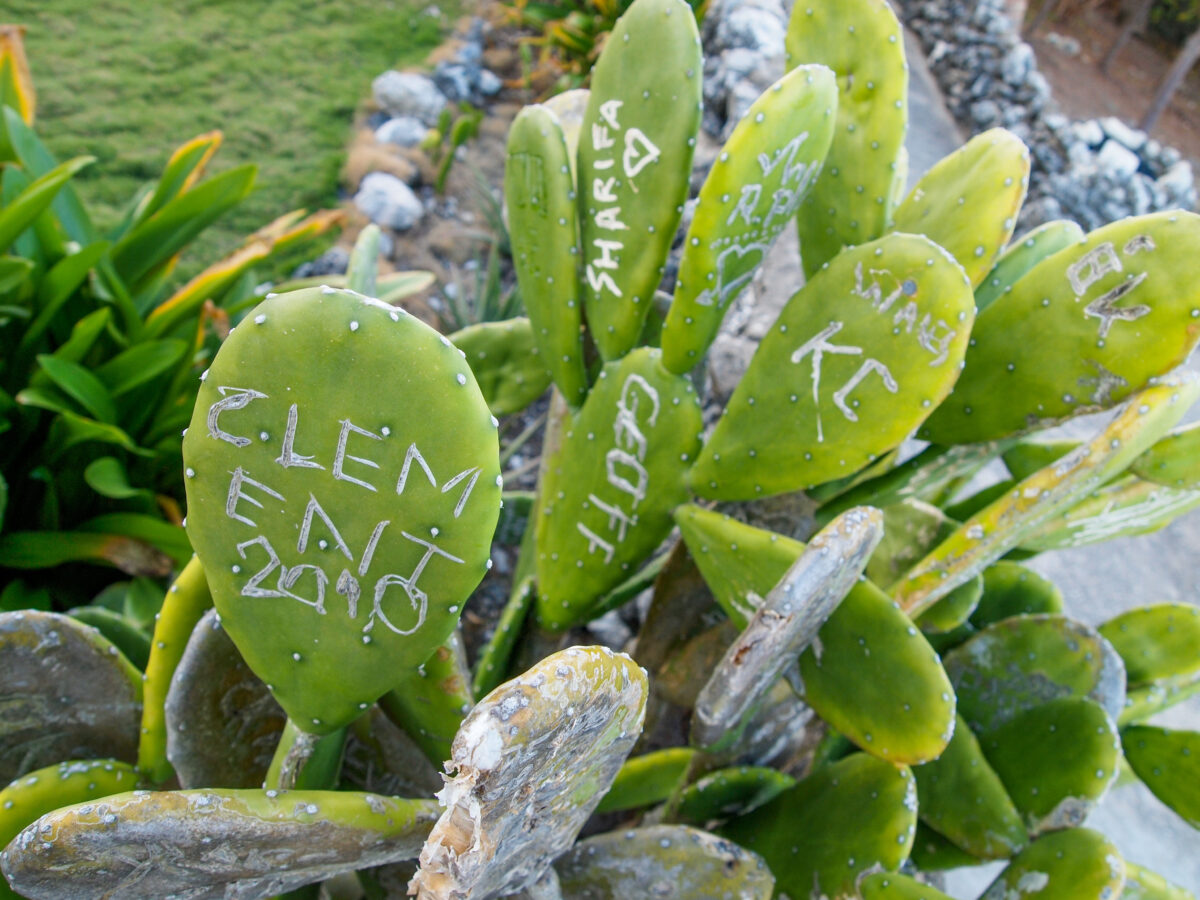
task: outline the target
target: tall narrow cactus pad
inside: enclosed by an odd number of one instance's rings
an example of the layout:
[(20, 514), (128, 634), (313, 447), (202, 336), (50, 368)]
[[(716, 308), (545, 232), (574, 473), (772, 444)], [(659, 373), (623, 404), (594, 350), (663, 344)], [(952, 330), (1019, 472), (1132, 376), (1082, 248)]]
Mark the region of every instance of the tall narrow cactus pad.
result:
[(937, 759), (913, 769), (918, 788), (918, 814), (924, 823), (978, 859), (1000, 859), (1010, 857), (1029, 841), (1020, 816), (999, 776), (989, 764), (974, 733), (960, 716), (957, 720), (954, 735), (943, 754)]
[(738, 766), (712, 772), (699, 779), (681, 792), (676, 814), (680, 820), (703, 826), (710, 822), (722, 821), (751, 812), (795, 785), (796, 779), (773, 768), (761, 766)]
[(862, 753), (822, 768), (759, 809), (726, 825), (721, 833), (749, 849), (761, 854), (774, 874), (779, 893), (794, 897), (821, 897), (830, 900), (857, 900), (856, 883), (863, 873), (877, 869), (896, 870), (908, 856), (916, 827), (916, 786), (909, 768), (896, 766)]
[(1001, 454), (1004, 465), (1015, 479), (1023, 480), (1039, 470), (1047, 467), (1079, 446), (1082, 441), (1066, 438), (1048, 439), (1035, 435), (1021, 440), (1010, 446)]
[(66, 897), (89, 900), (120, 896), (124, 900), (159, 900), (167, 896), (267, 898), (339, 873), (415, 857), (437, 814), (435, 801), (397, 799), (370, 794), (324, 791), (199, 790), (193, 791), (127, 793), (53, 811), (25, 829), (0, 857), (0, 867), (19, 893), (34, 900)]
[(700, 122), (702, 55), (694, 13), (683, 0), (635, 0), (611, 31), (593, 72), (591, 91), (579, 145), (578, 162), (579, 205), (584, 267), (583, 291), (589, 327), (604, 360), (618, 359), (635, 345), (658, 287), (688, 192), (695, 141)]
[(206, 611), (212, 608), (212, 599), (201, 563), (194, 555), (169, 588), (156, 618), (152, 645), (143, 685), (143, 705), (141, 735), (138, 748), (138, 768), (154, 784), (161, 784), (172, 776), (172, 767), (167, 758), (168, 741), (165, 708), (172, 679), (195, 627)]
[(579, 842), (554, 863), (565, 897), (592, 900), (624, 900), (635, 897), (653, 897), (665, 900), (708, 900), (725, 897), (738, 900), (771, 900), (775, 879), (759, 855), (706, 832), (680, 825), (654, 825), (598, 835)]
[(1122, 734), (1122, 743), (1126, 758), (1136, 774), (1160, 800), (1196, 829), (1200, 829), (1200, 731), (1177, 731), (1164, 728), (1138, 725), (1126, 728)]
[(903, 232), (923, 234), (946, 249), (960, 262), (974, 287), (978, 287), (1011, 237), (1028, 185), (1030, 159), (1028, 147), (1015, 135), (1001, 127), (977, 135), (939, 162), (924, 175), (894, 213), (893, 230)]
[(1086, 235), (1074, 221), (1064, 220), (1054, 220), (1038, 226), (1011, 243), (977, 287), (975, 294), (977, 310), (981, 312), (993, 303), (996, 299), (1009, 293), (1017, 280), (1043, 259), (1073, 244), (1082, 242)]
[(858, 888), (862, 900), (952, 900), (949, 895), (911, 877), (890, 872), (872, 874), (863, 879)]
[(1200, 692), (1200, 670), (1165, 678), (1137, 687), (1131, 687), (1127, 692), (1125, 705), (1118, 719), (1118, 723), (1123, 726), (1133, 723), (1141, 723), (1154, 715), (1179, 703)]
[(0, 691), (5, 711), (0, 718), (0, 783), (8, 783), (23, 774), (67, 759), (113, 757), (130, 763), (136, 759), (142, 688), (141, 675), (114, 646), (94, 629), (64, 615), (30, 610), (0, 613)]
[[(314, 734), (328, 733), (350, 722), (392, 686), (396, 667), (422, 663), (455, 627), (462, 604), (485, 573), (500, 500), (497, 429), (462, 355), (449, 341), (402, 311), (348, 292), (320, 288), (279, 295), (256, 307), (221, 347), (201, 389), (184, 443), (189, 535), (203, 564), (223, 625), (251, 667), (269, 686), (292, 720)], [(390, 379), (390, 391), (365, 390), (354, 376)]]
[(1117, 778), (1121, 749), (1115, 722), (1097, 703), (1079, 697), (1065, 697), (1047, 702), (1022, 712), (982, 737), (981, 742), (984, 752), (1020, 812), (1031, 835), (1080, 825)]
[(1166, 379), (1136, 395), (1096, 437), (1045, 469), (1039, 470), (969, 519), (906, 575), (891, 592), (904, 610), (915, 616), (1021, 543), (1025, 537), (1123, 470), (1131, 461), (1175, 425), (1200, 394), (1200, 378), (1186, 373)]
[(450, 335), (451, 342), (463, 352), (489, 409), (496, 416), (508, 415), (524, 409), (540, 397), (551, 384), (551, 375), (547, 368), (550, 363), (544, 356), (543, 341), (537, 341), (530, 319), (520, 317), (502, 321), (477, 323)]
[(885, 534), (866, 569), (867, 576), (877, 585), (886, 590), (956, 527), (956, 523), (935, 506), (918, 500), (908, 500), (882, 507)]
[(597, 647), (573, 647), (547, 657), (519, 677), (499, 686), (471, 711), (455, 738), (450, 768), (458, 771), (439, 796), (446, 808), (422, 850), (419, 871), (409, 889), (419, 900), (452, 900), (465, 896), (485, 900), (514, 892), (535, 883), (555, 857), (568, 848), (609, 787), (642, 729), (647, 697), (647, 675), (629, 657)]
[(911, 854), (911, 860), (919, 871), (933, 872), (973, 866), (979, 864), (980, 860), (963, 850), (943, 836), (922, 823), (919, 823)]
[(839, 94), (835, 135), (823, 170), (797, 216), (805, 275), (810, 278), (846, 246), (860, 245), (883, 235), (890, 217), (895, 171), (907, 128), (907, 97), (908, 75), (901, 27), (886, 0), (826, 0), (807, 3), (799, 2), (794, 6), (785, 41), (788, 66), (821, 62), (837, 74)]
[(1125, 672), (1120, 657), (1093, 628), (1058, 615), (1016, 616), (991, 625), (945, 655), (946, 670), (955, 687), (962, 716), (976, 733), (989, 732), (1022, 713), (1055, 698), (1080, 697), (1095, 701), (1114, 719), (1119, 713), (1124, 702)]
[(798, 66), (761, 95), (738, 123), (714, 163), (700, 191), (694, 216), (685, 239), (675, 292), (663, 332), (664, 366), (678, 374), (690, 370), (702, 359), (733, 301), (748, 283), (784, 226), (790, 221), (819, 171), (833, 135), (837, 97), (835, 75), (823, 65)]
[(838, 604), (858, 580), (883, 531), (882, 517), (877, 509), (863, 507), (849, 510), (818, 533), (776, 586), (768, 594), (744, 630), (726, 652), (697, 699), (691, 725), (691, 743), (705, 749), (724, 749), (738, 736), (758, 704), (784, 672), (813, 640)]
[(945, 398), (956, 380), (969, 337), (974, 309), (970, 286), (960, 266), (942, 249), (922, 236), (894, 234), (840, 254), (790, 300), (759, 347), (690, 476), (693, 489), (702, 496), (717, 499), (749, 499), (807, 487), (850, 474), (896, 446)]
[[(962, 443), (989, 440), (1112, 406), (1185, 360), (1200, 338), (1200, 283), (1190, 275), (1192, 262), (1200, 253), (1200, 215), (1173, 211), (1122, 220), (1094, 231), (1083, 241), (1048, 257), (1021, 277), (1010, 292), (979, 314), (965, 366), (952, 397), (925, 423), (920, 436), (937, 443)], [(1045, 365), (1051, 357), (1061, 364)]]
[(1011, 900), (1014, 896), (1026, 900), (1111, 900), (1120, 896), (1125, 879), (1125, 864), (1116, 847), (1098, 832), (1082, 828), (1074, 828), (1050, 833), (1041, 837), (1016, 856), (981, 896), (979, 900)]
[(469, 673), (460, 634), (454, 633), (419, 667), (396, 672), (397, 681), (392, 690), (380, 698), (379, 704), (392, 721), (400, 725), (422, 749), (436, 768), (451, 756), (451, 743), (465, 716), (474, 704)]
[[(869, 752), (895, 762), (918, 764), (938, 757), (953, 733), (955, 702), (949, 679), (925, 637), (885, 594), (868, 582), (861, 582), (851, 590), (818, 633), (817, 641), (799, 657), (806, 702), (837, 730)], [(683, 537), (716, 599), (734, 621), (743, 627), (766, 596), (805, 549), (801, 543), (690, 505), (676, 511)]]
[(221, 625), (215, 611), (208, 612), (197, 625), (178, 664), (165, 705), (166, 753), (183, 788), (261, 788), (288, 718), (262, 682), (246, 664)]
[(1200, 423), (1194, 422), (1174, 430), (1141, 455), (1130, 467), (1132, 472), (1147, 480), (1177, 489), (1200, 489)]
[(505, 174), (505, 188), (513, 262), (541, 362), (572, 407), (581, 404), (588, 388), (583, 358), (582, 305), (579, 287), (578, 228), (575, 185), (572, 179), (571, 160), (558, 118), (544, 106), (525, 107), (514, 120), (509, 133)]
[(543, 106), (556, 117), (564, 137), (573, 180), (575, 176), (577, 165), (578, 147), (591, 92), (585, 88), (577, 88), (558, 93), (544, 101)]
[(671, 511), (689, 498), (683, 476), (700, 448), (701, 413), (690, 381), (661, 367), (658, 350), (640, 349), (604, 367), (583, 408), (566, 422), (564, 439), (558, 451), (547, 458), (536, 509), (537, 547), (537, 614), (542, 624), (558, 629), (589, 620), (597, 601), (626, 578), (666, 537), (672, 525)]
[(1121, 614), (1100, 626), (1098, 632), (1111, 643), (1124, 661), (1128, 686), (1134, 687), (1200, 670), (1200, 608), (1190, 603), (1164, 603), (1137, 608)]
[(669, 798), (684, 777), (696, 753), (694, 749), (683, 747), (671, 747), (628, 759), (617, 774), (609, 791), (596, 807), (596, 812), (601, 813), (634, 809), (659, 803)]
[(1126, 860), (1126, 881), (1121, 897), (1125, 900), (1197, 900), (1190, 891), (1172, 884), (1156, 873)]

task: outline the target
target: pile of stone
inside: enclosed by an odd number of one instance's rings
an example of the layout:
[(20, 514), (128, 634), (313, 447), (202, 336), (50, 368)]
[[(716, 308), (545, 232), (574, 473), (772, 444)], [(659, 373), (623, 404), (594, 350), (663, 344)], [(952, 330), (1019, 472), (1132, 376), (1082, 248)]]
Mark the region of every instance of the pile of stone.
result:
[(1055, 218), (1070, 218), (1089, 230), (1121, 217), (1177, 207), (1194, 208), (1198, 198), (1190, 164), (1177, 152), (1112, 118), (1074, 123), (1056, 110), (1046, 78), (1037, 70), (1034, 52), (1021, 38), (1005, 12), (1003, 0), (900, 0), (898, 6), (906, 25), (919, 36), (954, 117), (973, 134), (1000, 125), (1014, 132), (1030, 146), (1034, 162), (1028, 200), (1021, 216), (1021, 227), (1027, 228)]

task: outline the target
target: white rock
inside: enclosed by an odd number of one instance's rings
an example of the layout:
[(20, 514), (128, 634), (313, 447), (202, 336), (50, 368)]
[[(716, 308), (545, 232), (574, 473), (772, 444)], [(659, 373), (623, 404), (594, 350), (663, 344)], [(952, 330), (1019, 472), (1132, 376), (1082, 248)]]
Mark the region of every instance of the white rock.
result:
[(373, 171), (364, 177), (354, 198), (355, 206), (377, 224), (402, 231), (412, 228), (424, 215), (424, 209), (420, 201), (409, 187), (402, 180), (391, 174)]
[(1100, 120), (1100, 125), (1108, 136), (1132, 151), (1137, 151), (1145, 144), (1147, 137), (1145, 132), (1132, 128), (1120, 119), (1113, 117), (1106, 117)]
[(1132, 176), (1138, 169), (1140, 165), (1140, 159), (1137, 154), (1116, 140), (1111, 138), (1103, 144), (1097, 155), (1097, 164), (1102, 170), (1121, 176)]
[(429, 127), (435, 126), (439, 115), (448, 101), (430, 77), (415, 73), (404, 73), (392, 70), (377, 77), (371, 85), (376, 104), (392, 117), (413, 116)]
[(502, 81), (496, 74), (486, 68), (479, 72), (478, 87), (479, 92), (485, 96), (493, 96), (499, 93), (502, 87)]
[(412, 147), (418, 145), (425, 137), (428, 131), (425, 125), (419, 119), (412, 116), (403, 116), (390, 119), (378, 127), (375, 132), (375, 139), (382, 143), (390, 143), (405, 147)]
[(1165, 171), (1163, 175), (1157, 180), (1157, 184), (1166, 191), (1173, 198), (1181, 198), (1194, 188), (1194, 175), (1190, 162), (1183, 160), (1176, 163)]
[(1097, 147), (1105, 140), (1105, 132), (1097, 120), (1092, 119), (1084, 121), (1077, 122), (1073, 125), (1073, 129), (1076, 135), (1083, 141), (1092, 147)]

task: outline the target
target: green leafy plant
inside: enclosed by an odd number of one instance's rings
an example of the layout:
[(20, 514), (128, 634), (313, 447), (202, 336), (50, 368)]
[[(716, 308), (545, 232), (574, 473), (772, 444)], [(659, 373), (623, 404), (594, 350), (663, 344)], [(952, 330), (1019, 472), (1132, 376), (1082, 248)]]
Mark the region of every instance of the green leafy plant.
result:
[[(1195, 733), (1152, 727), (1146, 719), (1200, 689), (1200, 612), (1192, 605), (1145, 606), (1093, 629), (1067, 616), (1059, 588), (1020, 563), (1033, 554), (1156, 529), (1200, 502), (1191, 428), (1178, 428), (1200, 381), (1173, 371), (1199, 340), (1200, 290), (1187, 271), (1200, 246), (1200, 216), (1180, 211), (1124, 220), (1084, 236), (1065, 226), (1012, 240), (1030, 164), (1021, 142), (1002, 130), (981, 135), (936, 166), (906, 195), (895, 130), (903, 127), (904, 93), (881, 77), (905, 71), (899, 23), (881, 0), (797, 5), (787, 39), (797, 66), (765, 92), (736, 126), (701, 190), (664, 321), (655, 302), (685, 196), (699, 114), (700, 49), (694, 21), (681, 0), (635, 0), (598, 61), (582, 127), (563, 127), (550, 107), (525, 109), (511, 130), (505, 185), (512, 249), (529, 318), (474, 326), (450, 341), (370, 295), (373, 232), (364, 232), (345, 284), (278, 294), (246, 313), (209, 368), (184, 443), (190, 533), (197, 551), (163, 601), (143, 680), (113, 644), (66, 618), (32, 611), (0, 614), (4, 694), (56, 714), (54, 733), (82, 751), (64, 767), (62, 742), (38, 747), (39, 719), (0, 746), (14, 812), (0, 812), (11, 840), (0, 864), (13, 889), (33, 897), (202, 892), (261, 898), (352, 871), (368, 896), (625, 898), (650, 889), (684, 898), (806, 896), (871, 899), (944, 896), (912, 876), (1004, 859), (984, 898), (1188, 897), (1080, 824), (1126, 766), (1189, 824), (1197, 823)], [(787, 222), (799, 217), (806, 281), (783, 307), (718, 421), (706, 432), (693, 378), (732, 303)], [(538, 396), (534, 370), (554, 386), (535, 498), (503, 493), (495, 411), (515, 411)], [(463, 606), (488, 569), (490, 537), (501, 519), (522, 538), (509, 601), (470, 670), (456, 628)], [(575, 644), (583, 627), (652, 588), (632, 656)], [(1091, 440), (1076, 445), (1038, 440), (1038, 429), (1099, 408), (1116, 412)], [(812, 523), (785, 518), (786, 534), (743, 521), (773, 497), (810, 511)], [(1000, 461), (1010, 477), (978, 492), (969, 484), (985, 463)], [(101, 687), (125, 718), (87, 716)], [(904, 462), (894, 451), (914, 431), (932, 443)], [(67, 777), (113, 759), (104, 783)], [(115, 794), (134, 774), (155, 790)], [(389, 388), (363, 390), (358, 373)]]

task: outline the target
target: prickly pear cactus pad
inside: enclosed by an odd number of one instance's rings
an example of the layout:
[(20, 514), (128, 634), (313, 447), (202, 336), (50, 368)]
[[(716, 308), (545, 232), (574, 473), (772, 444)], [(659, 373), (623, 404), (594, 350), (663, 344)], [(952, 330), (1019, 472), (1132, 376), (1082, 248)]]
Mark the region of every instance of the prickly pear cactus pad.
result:
[(1156, 873), (1126, 860), (1126, 881), (1121, 896), (1124, 900), (1196, 900), (1195, 895), (1185, 889), (1172, 884)]
[(924, 883), (904, 875), (893, 873), (875, 873), (864, 878), (858, 887), (862, 900), (952, 900), (950, 896)]
[[(325, 734), (348, 723), (391, 687), (396, 666), (420, 665), (452, 631), (464, 601), (485, 573), (500, 500), (497, 429), (463, 356), (450, 342), (406, 313), (351, 292), (321, 288), (276, 295), (255, 308), (225, 342), (204, 379), (184, 442), (189, 536), (204, 566), (223, 627), (293, 720), (312, 733)], [(383, 379), (388, 387), (367, 389), (359, 379)]]
[(478, 703), (463, 723), (455, 739), (449, 767), (457, 771), (438, 797), (446, 808), (422, 850), (420, 868), (409, 889), (420, 900), (485, 900), (515, 892), (535, 882), (554, 858), (569, 847), (599, 801), (604, 796), (642, 729), (648, 689), (645, 673), (629, 657), (598, 647), (573, 647), (551, 655), (520, 676), (500, 686)]
[(718, 897), (733, 900), (770, 900), (775, 882), (770, 871), (759, 856), (712, 834), (682, 825), (655, 825), (601, 834), (579, 842), (554, 863), (565, 896), (577, 900), (625, 900), (636, 897), (653, 897), (662, 900), (713, 900)]
[(1084, 233), (1075, 222), (1067, 220), (1054, 220), (1038, 226), (1011, 243), (975, 290), (977, 311), (981, 312), (993, 303), (997, 298), (1010, 292), (1013, 284), (1038, 262), (1056, 252), (1086, 239)]
[(604, 360), (617, 359), (635, 345), (662, 274), (688, 192), (695, 141), (701, 117), (702, 54), (694, 13), (683, 0), (636, 0), (615, 25), (592, 72), (591, 91), (578, 151), (579, 212), (583, 259), (585, 308), (592, 335)]
[(808, 279), (845, 247), (861, 244), (879, 237), (885, 230), (892, 211), (891, 202), (898, 157), (906, 134), (908, 73), (901, 27), (886, 0), (822, 0), (818, 2), (799, 2), (794, 6), (785, 40), (787, 66), (821, 62), (837, 74), (839, 98), (835, 134), (822, 172), (801, 207), (798, 220), (803, 268)]
[(1019, 814), (1000, 778), (987, 761), (973, 732), (960, 716), (957, 720), (953, 737), (940, 758), (913, 769), (918, 788), (919, 805), (918, 810), (921, 821), (979, 860), (1008, 858), (1029, 841)]
[(984, 591), (978, 605), (971, 615), (970, 624), (976, 629), (983, 629), (994, 623), (1016, 615), (1044, 613), (1061, 613), (1064, 608), (1063, 594), (1055, 584), (1040, 574), (1018, 563), (1006, 561), (1000, 561), (987, 568), (982, 574)]
[(1022, 815), (1031, 835), (1035, 836), (1046, 831), (1080, 825), (1117, 778), (1121, 744), (1114, 721), (1098, 704), (1084, 698), (1066, 697), (1047, 702), (1022, 712), (982, 737), (981, 747)]
[(662, 336), (665, 366), (673, 372), (686, 373), (703, 358), (732, 302), (751, 279), (778, 235), (793, 216), (820, 169), (832, 138), (838, 90), (833, 72), (823, 65), (805, 65), (792, 70), (759, 97), (731, 133), (700, 190), (692, 223), (685, 238), (676, 288)]
[(1138, 776), (1160, 800), (1173, 810), (1194, 828), (1200, 828), (1200, 731), (1176, 731), (1164, 728), (1138, 725), (1126, 728), (1122, 735), (1122, 742), (1127, 760)]
[(250, 670), (223, 628), (215, 610), (210, 610), (196, 626), (177, 668), (165, 704), (166, 754), (182, 787), (256, 788), (263, 785), (287, 718), (262, 681)]
[(1082, 697), (1095, 701), (1115, 719), (1124, 703), (1125, 669), (1114, 648), (1091, 627), (1057, 614), (1015, 616), (987, 627), (944, 656), (945, 669), (954, 684), (962, 716), (977, 733), (988, 732), (1028, 710), (1057, 697)]
[(1194, 422), (1174, 430), (1142, 454), (1130, 467), (1131, 472), (1146, 480), (1177, 489), (1200, 489), (1200, 423)]
[(582, 306), (579, 285), (578, 227), (575, 190), (567, 146), (556, 116), (544, 106), (526, 106), (514, 120), (509, 133), (505, 174), (505, 192), (514, 265), (542, 367), (550, 372), (564, 396), (573, 408), (582, 403), (587, 387), (581, 328)]
[(124, 900), (160, 900), (165, 897), (211, 898), (232, 897), (247, 900), (270, 897), (342, 872), (415, 857), (437, 814), (435, 801), (397, 799), (371, 794), (323, 791), (199, 790), (191, 791), (125, 793), (51, 812), (25, 829), (0, 856), (0, 868), (20, 894), (34, 900), (68, 897), (83, 900), (120, 897)]
[(1123, 613), (1098, 627), (1099, 633), (1111, 643), (1124, 661), (1128, 686), (1137, 686), (1178, 675), (1189, 674), (1200, 669), (1200, 608), (1190, 603), (1162, 603), (1139, 608)]
[(668, 372), (660, 365), (658, 349), (642, 348), (603, 368), (581, 411), (567, 419), (560, 449), (544, 459), (544, 472), (535, 511), (537, 534), (537, 615), (541, 623), (557, 630), (589, 620), (595, 601), (625, 580), (671, 531), (671, 511), (689, 498), (683, 475), (700, 450), (701, 410), (689, 380)]
[(689, 786), (681, 793), (676, 815), (683, 821), (701, 825), (746, 814), (769, 802), (796, 783), (794, 778), (773, 768), (760, 766), (740, 766), (709, 773)]
[(611, 788), (597, 806), (596, 811), (600, 813), (633, 809), (661, 802), (668, 798), (685, 775), (697, 751), (684, 747), (671, 747), (628, 759), (618, 773)]
[(727, 747), (746, 724), (751, 713), (797, 656), (816, 639), (819, 630), (859, 578), (883, 531), (882, 514), (871, 507), (857, 507), (842, 514), (813, 538), (799, 558), (770, 592), (743, 631), (731, 645), (698, 696), (691, 724), (691, 743), (710, 750)]
[(1051, 255), (1028, 271), (1007, 293), (980, 313), (955, 394), (924, 424), (919, 436), (938, 444), (985, 441), (1067, 419), (1081, 413), (1108, 408), (1185, 360), (1200, 338), (1200, 283), (1190, 273), (1200, 251), (1200, 215), (1181, 211), (1171, 211), (1122, 220), (1091, 232), (1085, 241)]
[(0, 718), (0, 783), (7, 783), (28, 772), (67, 759), (112, 757), (129, 762), (136, 760), (138, 728), (141, 714), (141, 675), (120, 653), (117, 648), (94, 629), (64, 615), (30, 610), (0, 613), (0, 689), (4, 710)]
[(1125, 879), (1125, 864), (1116, 847), (1098, 832), (1082, 828), (1074, 828), (1046, 834), (1019, 853), (981, 896), (979, 900), (1011, 900), (1014, 896), (1026, 900), (1110, 900), (1120, 897)]
[(499, 416), (509, 415), (525, 408), (541, 396), (552, 381), (529, 319), (519, 317), (503, 321), (482, 322), (469, 326), (449, 336), (452, 343), (464, 352), (483, 396), (493, 414)]
[(456, 632), (419, 667), (397, 671), (397, 684), (378, 701), (389, 717), (411, 735), (435, 766), (440, 766), (451, 754), (451, 743), (464, 717), (474, 703), (470, 682), (470, 676), (460, 635)]
[(916, 827), (917, 794), (913, 776), (907, 767), (894, 765), (865, 754), (855, 754), (816, 771), (765, 806), (726, 825), (720, 833), (764, 857), (775, 877), (779, 892), (795, 898), (857, 899), (856, 882), (863, 873), (879, 869), (896, 870), (908, 857)]
[(942, 249), (922, 236), (894, 234), (840, 254), (790, 299), (757, 351), (689, 477), (694, 492), (711, 499), (752, 499), (806, 487), (851, 474), (900, 443), (945, 398), (957, 378), (973, 322), (973, 294), (961, 267)]
[(976, 136), (939, 162), (923, 176), (894, 214), (893, 227), (895, 231), (923, 234), (945, 248), (961, 263), (974, 288), (980, 284), (1011, 237), (1028, 185), (1030, 159), (1028, 147), (1015, 135), (1002, 128), (995, 128)]

